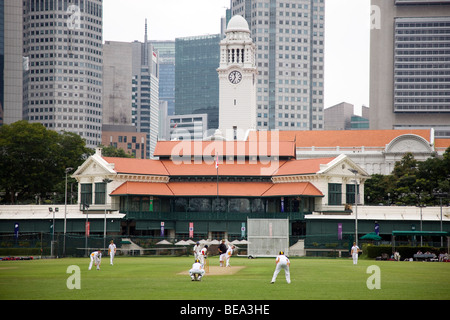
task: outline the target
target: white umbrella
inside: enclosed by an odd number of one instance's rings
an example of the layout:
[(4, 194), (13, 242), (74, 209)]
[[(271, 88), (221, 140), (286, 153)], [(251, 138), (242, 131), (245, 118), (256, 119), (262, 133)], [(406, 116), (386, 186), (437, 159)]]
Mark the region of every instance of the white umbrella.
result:
[(166, 240), (163, 240), (155, 244), (160, 245), (169, 245), (173, 244), (171, 243), (170, 242)]
[(188, 244), (193, 245), (191, 244), (195, 244), (197, 243), (190, 239), (186, 241)]
[(213, 240), (209, 243), (213, 245), (217, 244), (219, 244), (221, 243), (217, 240)]
[(189, 243), (183, 240), (178, 241), (180, 242), (175, 243), (175, 245), (189, 245)]

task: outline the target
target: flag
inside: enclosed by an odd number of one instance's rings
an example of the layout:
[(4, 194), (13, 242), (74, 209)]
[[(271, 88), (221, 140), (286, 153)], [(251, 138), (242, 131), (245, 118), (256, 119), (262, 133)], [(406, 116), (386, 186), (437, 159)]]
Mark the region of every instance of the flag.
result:
[(193, 235), (194, 231), (194, 224), (195, 223), (191, 222), (189, 224), (189, 238), (193, 238), (194, 234)]

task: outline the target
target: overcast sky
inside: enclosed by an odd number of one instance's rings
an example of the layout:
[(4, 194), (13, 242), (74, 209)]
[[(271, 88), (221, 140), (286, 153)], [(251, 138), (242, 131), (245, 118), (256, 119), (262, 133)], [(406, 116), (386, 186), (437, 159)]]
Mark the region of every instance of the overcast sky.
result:
[[(326, 108), (341, 102), (347, 102), (355, 105), (356, 113), (360, 114), (361, 105), (369, 106), (369, 62), (370, 0), (326, 0), (325, 23), (325, 99), (324, 104)], [(130, 42), (136, 40), (143, 41), (145, 19), (147, 18), (149, 40), (173, 40), (178, 37), (184, 37), (220, 33), (220, 18), (225, 15), (225, 11), (231, 0), (106, 0), (103, 3), (103, 33), (105, 41), (125, 41)]]

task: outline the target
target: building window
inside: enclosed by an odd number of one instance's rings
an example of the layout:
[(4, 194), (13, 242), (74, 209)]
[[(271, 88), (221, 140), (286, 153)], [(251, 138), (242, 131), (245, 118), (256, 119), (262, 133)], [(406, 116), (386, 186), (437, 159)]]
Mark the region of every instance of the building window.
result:
[(95, 183), (95, 204), (105, 204), (105, 198), (106, 184), (102, 182), (100, 183)]
[(328, 183), (328, 204), (331, 205), (341, 205), (342, 203), (342, 188), (341, 184)]
[[(353, 184), (347, 184), (346, 187), (346, 203), (349, 204), (354, 204), (355, 202), (355, 185)], [(359, 184), (357, 187), (358, 193), (359, 195)]]
[(91, 204), (92, 202), (92, 184), (81, 184), (81, 204)]

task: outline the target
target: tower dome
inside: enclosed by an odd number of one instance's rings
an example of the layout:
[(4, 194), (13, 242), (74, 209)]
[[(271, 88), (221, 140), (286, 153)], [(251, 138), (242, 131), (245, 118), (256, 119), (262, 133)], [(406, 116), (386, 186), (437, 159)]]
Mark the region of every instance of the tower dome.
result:
[(247, 22), (243, 16), (239, 15), (234, 15), (229, 21), (228, 23), (226, 32), (250, 32), (250, 30)]

